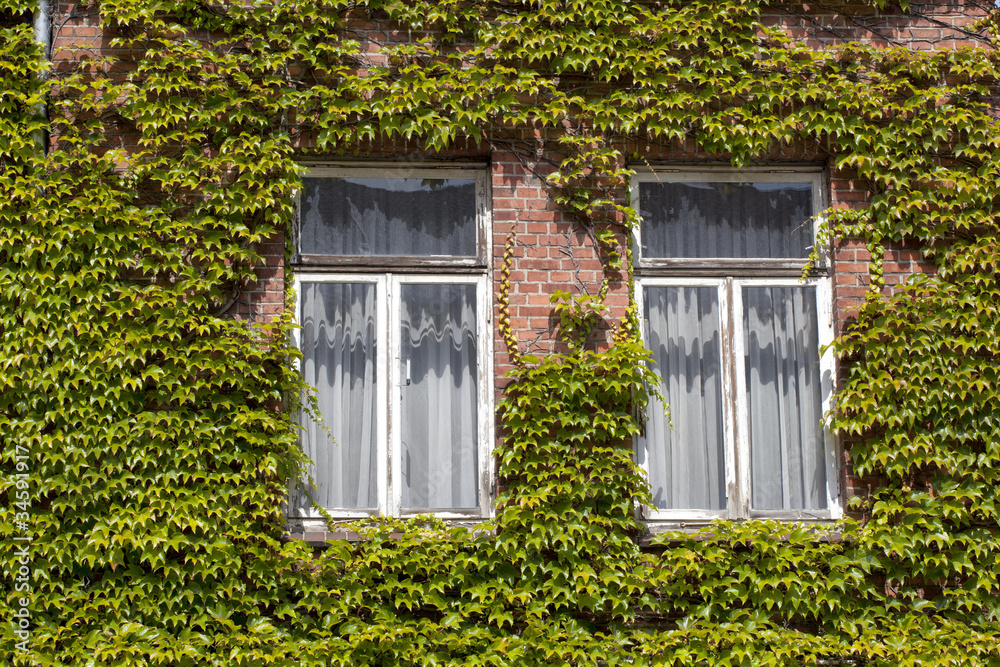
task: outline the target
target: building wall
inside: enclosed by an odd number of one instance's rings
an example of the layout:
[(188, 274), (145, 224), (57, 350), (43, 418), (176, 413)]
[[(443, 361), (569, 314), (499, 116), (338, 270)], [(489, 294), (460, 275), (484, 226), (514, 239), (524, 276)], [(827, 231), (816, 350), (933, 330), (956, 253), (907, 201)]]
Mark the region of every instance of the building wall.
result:
[[(505, 240), (511, 232), (516, 239), (511, 270), (510, 319), (523, 353), (542, 354), (559, 349), (550, 297), (556, 290), (596, 294), (603, 273), (601, 261), (587, 230), (557, 205), (542, 178), (553, 169), (547, 159), (553, 154), (519, 155), (501, 146), (463, 146), (446, 155), (425, 151), (415, 144), (374, 145), (362, 142), (357, 155), (341, 156), (353, 161), (370, 159), (438, 162), (452, 160), (478, 160), (490, 170), (492, 194), (492, 269), (494, 293), (498, 292)], [(975, 38), (964, 30), (977, 17), (974, 3), (959, 0), (929, 1), (915, 1), (909, 11), (858, 8), (860, 16), (848, 21), (814, 3), (790, 4), (766, 18), (765, 24), (784, 30), (790, 39), (815, 48), (827, 48), (855, 41), (883, 46), (899, 46), (916, 49), (948, 49), (975, 44)], [(55, 4), (53, 55), (55, 72), (67, 72), (86, 59), (116, 54), (101, 29), (97, 4), (63, 2)], [(263, 260), (255, 283), (247, 285), (231, 315), (259, 323), (282, 314), (290, 253), (285, 238), (273, 238), (258, 247)], [(864, 299), (869, 283), (870, 252), (860, 240), (839, 238), (832, 249), (831, 279), (834, 293), (834, 322), (837, 333), (842, 332)], [(849, 171), (835, 171), (832, 158), (815, 147), (779, 147), (765, 164), (824, 166), (832, 208), (863, 208), (866, 204), (868, 188)], [(699, 166), (724, 163), (728, 156), (704, 154), (692, 144), (662, 147), (633, 145), (624, 150), (639, 163)], [(934, 268), (923, 259), (918, 247), (885, 248), (884, 266), (885, 290), (890, 291), (914, 273), (930, 273)], [(359, 17), (350, 28), (367, 43), (373, 63), (379, 61), (378, 42), (411, 42), (420, 35)], [(595, 345), (607, 339), (607, 330), (625, 314), (629, 289), (624, 275), (611, 283), (605, 329), (595, 336)], [(506, 374), (514, 368), (502, 337), (494, 335), (496, 396), (501, 396)], [(844, 452), (841, 488), (846, 497), (864, 491), (869, 481), (856, 478), (851, 471), (848, 451)], [(107, 136), (111, 146), (134, 149), (135, 136), (125, 131)], [(302, 155), (316, 157), (308, 136), (299, 142)], [(553, 144), (538, 136), (540, 151)], [(494, 301), (494, 325), (500, 314)]]

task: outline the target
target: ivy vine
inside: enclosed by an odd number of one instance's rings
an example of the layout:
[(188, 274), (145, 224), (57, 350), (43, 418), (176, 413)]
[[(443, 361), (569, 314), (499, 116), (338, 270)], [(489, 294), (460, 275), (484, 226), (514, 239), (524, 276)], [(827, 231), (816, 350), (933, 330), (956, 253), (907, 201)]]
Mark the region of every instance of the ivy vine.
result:
[[(994, 7), (964, 4), (978, 19), (961, 33), (976, 46), (927, 51), (855, 41), (816, 49), (793, 39), (768, 16), (828, 12), (851, 20), (887, 12), (904, 21), (919, 9), (877, 1), (811, 7), (767, 0), (285, 0), (281, 3), (112, 0), (75, 5), (67, 20), (99, 20), (103, 42), (96, 53), (64, 50), (50, 66), (23, 19), (35, 2), (0, 0), (0, 498), (0, 535), (6, 545), (27, 543), (32, 576), (28, 593), (18, 587), (19, 551), (5, 549), (0, 644), (10, 665), (89, 665), (961, 665), (1000, 664), (1000, 418), (1000, 360), (998, 56)], [(263, 324), (231, 315), (256, 284), (265, 244), (288, 231), (304, 153), (391, 152), (394, 145), (428, 156), (457, 148), (559, 157), (546, 186), (603, 251), (604, 279), (587, 294), (560, 294), (553, 306), (566, 348), (540, 357), (527, 355), (504, 317), (499, 328), (516, 367), (502, 401), (503, 443), (497, 454), (503, 486), (493, 524), (473, 532), (428, 518), (360, 524), (361, 542), (336, 541), (320, 553), (281, 538), (286, 483), (304, 463), (286, 401), (305, 390), (289, 346), (290, 315)], [(704, 531), (664, 535), (642, 549), (634, 509), (649, 493), (630, 453), (649, 373), (632, 308), (602, 346), (585, 344), (605, 314), (609, 284), (631, 269), (625, 230), (637, 220), (624, 195), (629, 163), (692, 151), (742, 167), (788, 149), (826, 160), (833, 175), (865, 184), (866, 205), (829, 212), (829, 234), (862, 239), (873, 252), (871, 290), (837, 345), (843, 383), (830, 423), (849, 442), (852, 467), (872, 485), (852, 506), (854, 519), (820, 527), (764, 521), (719, 522)], [(882, 253), (917, 246), (937, 271), (887, 291), (878, 276)], [(31, 654), (19, 651), (15, 620), (23, 596), (30, 597)], [(501, 273), (500, 305), (509, 294), (508, 269)], [(33, 138), (50, 131), (48, 153)]]

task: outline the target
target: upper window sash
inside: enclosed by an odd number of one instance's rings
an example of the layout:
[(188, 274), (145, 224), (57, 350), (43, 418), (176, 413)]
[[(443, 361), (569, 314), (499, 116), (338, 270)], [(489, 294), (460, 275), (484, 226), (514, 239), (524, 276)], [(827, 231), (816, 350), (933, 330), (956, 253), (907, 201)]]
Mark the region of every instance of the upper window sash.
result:
[[(403, 268), (433, 270), (440, 268), (455, 270), (484, 268), (488, 266), (490, 215), (488, 203), (488, 172), (483, 167), (367, 166), (319, 166), (311, 168), (304, 177), (304, 187), (296, 195), (297, 214), (294, 229), (295, 252), (292, 258), (293, 264), (308, 267), (337, 267), (354, 270), (383, 271)], [(468, 181), (474, 192), (473, 199), (465, 202), (461, 196), (448, 198), (446, 188), (462, 187), (460, 181)], [(397, 193), (421, 193), (430, 207), (425, 219), (411, 196), (393, 196)], [(456, 223), (453, 240), (441, 240), (442, 229), (452, 221)], [(349, 239), (335, 228), (349, 226), (359, 234)], [(355, 197), (350, 209), (345, 209), (343, 200)], [(429, 249), (421, 253), (422, 243)], [(385, 196), (382, 202), (377, 201), (380, 194)], [(323, 222), (328, 224), (324, 235)]]
[[(697, 215), (704, 217), (709, 211), (692, 212), (690, 229), (677, 229), (672, 240), (668, 239), (666, 230), (656, 238), (643, 239), (644, 230), (650, 236), (652, 220), (644, 220), (633, 231), (637, 267), (640, 272), (663, 271), (680, 275), (799, 275), (809, 262), (809, 253), (819, 237), (818, 228), (826, 202), (822, 181), (822, 171), (817, 168), (770, 168), (720, 169), (645, 168), (637, 170), (630, 183), (631, 204), (641, 214), (651, 214), (650, 206), (663, 202), (650, 202), (651, 188), (645, 184), (677, 184), (683, 187), (673, 193), (681, 196), (687, 189), (696, 197), (700, 190), (708, 191), (724, 184), (760, 185), (760, 192), (787, 182), (792, 186), (783, 198), (790, 201), (801, 187), (807, 188), (810, 210), (804, 212), (802, 222), (808, 226), (805, 238), (799, 237), (798, 246), (790, 239), (779, 239), (786, 246), (783, 251), (765, 253), (730, 249), (714, 252), (699, 246), (697, 235), (703, 233), (703, 240), (710, 245), (718, 241), (738, 243), (751, 235), (749, 228), (744, 234), (720, 233), (722, 226), (712, 230), (711, 224), (695, 224)], [(826, 249), (821, 247), (813, 273), (824, 273), (827, 269)], [(802, 234), (789, 217), (785, 222), (793, 235)], [(737, 230), (741, 221), (734, 220)], [(677, 204), (688, 204), (688, 198)], [(777, 256), (758, 256), (770, 253)], [(690, 202), (696, 208), (698, 202)], [(647, 196), (643, 202), (644, 190)]]

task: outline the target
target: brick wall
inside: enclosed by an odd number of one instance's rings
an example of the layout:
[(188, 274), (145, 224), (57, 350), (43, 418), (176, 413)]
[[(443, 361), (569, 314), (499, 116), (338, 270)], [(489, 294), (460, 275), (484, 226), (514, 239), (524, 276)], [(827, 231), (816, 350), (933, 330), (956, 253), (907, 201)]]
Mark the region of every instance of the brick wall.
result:
[[(906, 11), (890, 6), (880, 10), (867, 3), (845, 2), (816, 2), (782, 3), (780, 7), (773, 7), (766, 24), (784, 29), (791, 39), (812, 47), (826, 47), (854, 42), (862, 42), (882, 46), (903, 46), (916, 49), (950, 49), (979, 43), (978, 37), (967, 29), (982, 15), (984, 3), (973, 0), (913, 0)], [(849, 8), (851, 15), (848, 19), (832, 10)]]
[[(551, 299), (553, 293), (560, 290), (575, 294), (597, 294), (603, 274), (601, 259), (585, 227), (565, 212), (553, 201), (550, 190), (545, 187), (544, 177), (554, 169), (550, 165), (527, 161), (511, 153), (494, 153), (491, 161), (492, 183), (494, 283), (498, 290), (504, 246), (508, 233), (515, 232), (516, 240), (511, 271), (510, 314), (512, 327), (517, 334), (522, 353), (539, 354), (564, 349), (561, 342), (557, 341)], [(624, 316), (628, 300), (627, 284), (613, 280), (608, 299), (608, 320), (615, 321)], [(511, 367), (504, 341), (499, 337), (495, 340), (497, 377), (501, 378)], [(598, 333), (595, 342), (607, 340), (606, 334)]]

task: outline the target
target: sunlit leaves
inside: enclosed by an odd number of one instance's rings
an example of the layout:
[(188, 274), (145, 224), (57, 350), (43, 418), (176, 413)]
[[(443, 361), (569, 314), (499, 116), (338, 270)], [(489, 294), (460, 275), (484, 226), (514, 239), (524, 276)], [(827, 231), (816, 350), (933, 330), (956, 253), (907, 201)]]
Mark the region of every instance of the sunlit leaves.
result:
[[(16, 447), (31, 453), (35, 647), (42, 664), (285, 665), (438, 664), (701, 664), (786, 665), (845, 659), (861, 664), (987, 664), (996, 662), (1000, 497), (997, 203), (1000, 199), (1000, 142), (996, 114), (997, 52), (972, 48), (925, 53), (856, 43), (817, 51), (797, 43), (766, 18), (780, 3), (713, 1), (541, 0), (531, 3), (401, 0), (214, 3), (104, 0), (99, 7), (109, 50), (98, 57), (76, 53), (49, 82), (28, 24), (0, 26), (0, 417), (5, 494), (17, 488)], [(351, 526), (361, 540), (337, 542), (318, 557), (302, 544), (280, 545), (282, 504), (299, 455), (288, 403), (300, 392), (286, 315), (265, 328), (228, 315), (256, 286), (265, 244), (289, 230), (301, 150), (348, 154), (394, 143), (421, 152), (507, 148), (559, 158), (545, 184), (553, 198), (593, 235), (607, 270), (593, 297), (557, 293), (552, 312), (569, 352), (542, 358), (521, 357), (502, 404), (501, 482), (495, 522), (468, 530), (426, 518)], [(850, 439), (852, 463), (872, 484), (854, 506), (864, 523), (815, 526), (768, 522), (718, 523), (698, 533), (674, 533), (641, 550), (635, 509), (649, 494), (630, 447), (639, 428), (647, 371), (632, 321), (620, 322), (611, 347), (597, 352), (582, 343), (603, 316), (610, 276), (629, 272), (621, 227), (638, 219), (624, 197), (631, 165), (657, 146), (700, 150), (739, 167), (791, 148), (864, 186), (864, 206), (828, 215), (831, 234), (860, 237), (875, 254), (870, 296), (840, 343), (842, 387), (831, 424)], [(884, 298), (878, 280), (883, 246), (919, 247), (938, 272)], [(36, 150), (46, 98), (58, 148), (45, 157)], [(10, 538), (18, 529), (8, 501), (0, 531)], [(34, 7), (6, 1), (3, 18)], [(502, 336), (517, 350), (508, 321)]]

